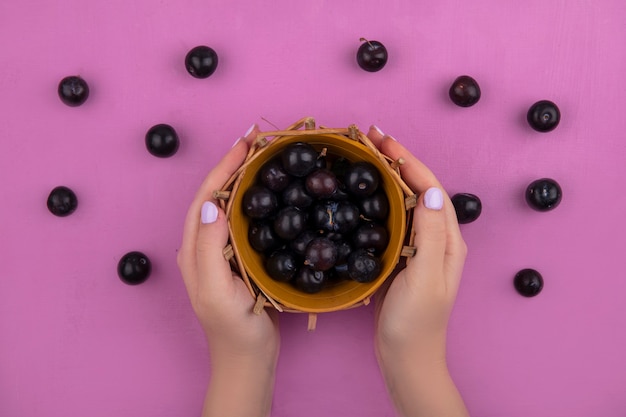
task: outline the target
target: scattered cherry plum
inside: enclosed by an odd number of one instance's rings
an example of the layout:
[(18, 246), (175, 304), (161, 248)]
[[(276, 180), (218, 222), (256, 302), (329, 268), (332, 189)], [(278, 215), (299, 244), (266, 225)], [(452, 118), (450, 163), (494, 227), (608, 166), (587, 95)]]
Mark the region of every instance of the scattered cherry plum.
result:
[(542, 100), (533, 104), (529, 109), (527, 113), (527, 120), (530, 126), (535, 130), (539, 132), (548, 132), (554, 130), (559, 124), (561, 116), (560, 111), (557, 105), (551, 101), (547, 100)]
[(77, 198), (73, 190), (65, 186), (56, 186), (50, 193), (47, 199), (47, 206), (49, 211), (56, 216), (63, 217), (70, 215), (76, 210), (78, 203)]
[(177, 151), (179, 147), (179, 138), (174, 128), (167, 124), (158, 124), (151, 127), (147, 132), (145, 136), (145, 141), (146, 147), (150, 154), (162, 158), (172, 157)]
[(207, 78), (214, 73), (218, 65), (218, 56), (215, 50), (207, 46), (202, 45), (193, 48), (188, 52), (185, 58), (185, 66), (189, 74), (196, 78), (202, 79)]
[(555, 180), (548, 178), (543, 178), (534, 181), (528, 185), (525, 195), (526, 201), (530, 207), (538, 211), (549, 211), (555, 209), (560, 204), (562, 197), (562, 191), (560, 185)]
[(133, 251), (125, 254), (118, 263), (117, 270), (119, 278), (125, 283), (129, 285), (137, 285), (142, 283), (147, 280), (151, 272), (151, 263), (149, 258), (141, 252)]
[(456, 213), (457, 219), (459, 224), (465, 224), (470, 223), (478, 219), (482, 211), (482, 204), (480, 199), (476, 195), (468, 193), (457, 193), (451, 199)]
[(543, 288), (544, 283), (542, 275), (538, 271), (529, 268), (520, 270), (514, 277), (514, 286), (518, 293), (523, 296), (528, 297), (533, 297), (540, 293)]
[(71, 107), (76, 107), (81, 105), (89, 98), (89, 87), (85, 80), (79, 76), (68, 76), (61, 80), (58, 86), (58, 95), (63, 103)]
[(381, 42), (373, 40), (371, 41), (361, 38), (362, 43), (357, 51), (356, 57), (358, 65), (364, 70), (370, 72), (376, 72), (381, 70), (386, 65), (388, 58), (388, 53), (386, 47)]
[(453, 103), (462, 107), (468, 107), (472, 106), (478, 102), (481, 96), (481, 92), (478, 84), (474, 78), (466, 75), (463, 75), (456, 78), (449, 90), (449, 96)]

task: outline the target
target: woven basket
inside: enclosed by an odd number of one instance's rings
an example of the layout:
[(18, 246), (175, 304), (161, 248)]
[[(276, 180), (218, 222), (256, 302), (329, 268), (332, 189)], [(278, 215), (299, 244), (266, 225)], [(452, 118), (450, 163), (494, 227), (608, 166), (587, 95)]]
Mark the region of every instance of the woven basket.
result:
[[(417, 199), (415, 194), (401, 178), (399, 167), (404, 161), (400, 159), (395, 161), (380, 152), (356, 126), (352, 125), (347, 128), (316, 128), (314, 119), (308, 116), (282, 131), (270, 131), (259, 134), (252, 144), (243, 164), (222, 187), (213, 194), (225, 211), (229, 227), (229, 242), (223, 251), (234, 272), (239, 273), (255, 300), (254, 312), (260, 314), (263, 308), (273, 308), (281, 312), (309, 313), (308, 329), (312, 331), (316, 327), (317, 313), (342, 310), (369, 304), (371, 297), (384, 281), (395, 274), (404, 264), (405, 259), (414, 255), (411, 208), (415, 207)], [(377, 166), (381, 174), (383, 187), (390, 201), (390, 214), (386, 225), (390, 233), (390, 244), (381, 257), (383, 267), (380, 277), (368, 284), (346, 282), (314, 294), (301, 293), (286, 283), (280, 283), (269, 278), (262, 267), (262, 257), (252, 250), (247, 240), (247, 230), (250, 220), (242, 213), (241, 204), (242, 195), (249, 186), (256, 181), (256, 175), (260, 167), (287, 145), (299, 141), (305, 141), (323, 152), (344, 157), (351, 161), (368, 160)]]

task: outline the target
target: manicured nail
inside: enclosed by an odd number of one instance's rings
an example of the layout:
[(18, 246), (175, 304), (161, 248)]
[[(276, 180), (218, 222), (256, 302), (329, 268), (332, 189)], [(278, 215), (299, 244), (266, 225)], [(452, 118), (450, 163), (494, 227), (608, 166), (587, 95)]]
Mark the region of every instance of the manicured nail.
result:
[(246, 132), (243, 136), (244, 138), (249, 136), (255, 128), (256, 126), (256, 124), (253, 124)]
[(234, 144), (230, 147), (233, 148), (242, 140), (242, 137), (240, 137), (233, 143)]
[(218, 211), (217, 206), (213, 203), (209, 201), (203, 203), (201, 210), (201, 222), (204, 224), (214, 223), (217, 219), (218, 215)]
[(435, 187), (431, 187), (425, 192), (424, 199), (424, 206), (429, 209), (436, 210), (440, 210), (443, 206), (443, 193), (439, 188)]
[(372, 125), (371, 128), (378, 132), (381, 136), (384, 136), (384, 134), (380, 128), (375, 125)]
[(389, 135), (385, 135), (386, 137), (392, 140), (397, 142), (397, 138), (396, 140), (393, 136)]

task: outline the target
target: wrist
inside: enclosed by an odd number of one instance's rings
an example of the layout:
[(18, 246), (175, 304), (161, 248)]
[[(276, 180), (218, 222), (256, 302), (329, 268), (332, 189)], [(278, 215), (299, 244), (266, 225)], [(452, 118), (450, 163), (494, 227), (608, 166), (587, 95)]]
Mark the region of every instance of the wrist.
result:
[(277, 355), (258, 355), (254, 356), (226, 353), (217, 355), (212, 353), (211, 358), (211, 376), (203, 413), (203, 417), (208, 417), (228, 415), (230, 417), (264, 417), (269, 415), (273, 396)]
[(435, 335), (430, 335), (426, 337), (408, 337), (400, 339), (396, 338), (392, 339), (387, 338), (377, 335), (375, 342), (375, 346), (378, 359), (387, 362), (393, 362), (397, 360), (414, 362), (423, 365), (427, 365), (430, 363), (445, 363), (446, 357), (446, 336), (445, 331)]

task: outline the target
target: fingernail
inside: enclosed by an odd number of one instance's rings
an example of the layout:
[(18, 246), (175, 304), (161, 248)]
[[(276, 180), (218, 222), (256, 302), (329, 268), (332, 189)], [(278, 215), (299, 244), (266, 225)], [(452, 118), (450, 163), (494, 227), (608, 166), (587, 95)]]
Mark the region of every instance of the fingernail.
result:
[(240, 137), (233, 143), (234, 144), (230, 147), (233, 148), (242, 140), (242, 137)]
[(244, 137), (248, 137), (252, 132), (255, 129), (256, 125), (257, 124), (253, 124), (246, 132), (243, 136)]
[(397, 141), (393, 136), (389, 135), (385, 135), (386, 137), (392, 140), (397, 142)]
[(429, 209), (436, 210), (440, 210), (443, 206), (443, 193), (439, 188), (435, 187), (430, 187), (425, 193), (423, 201), (424, 201), (424, 206)]
[(201, 222), (204, 224), (208, 224), (213, 223), (217, 220), (218, 212), (217, 206), (213, 203), (209, 201), (203, 203), (201, 210)]
[(381, 136), (384, 136), (384, 134), (380, 128), (375, 125), (372, 125), (371, 128), (378, 132)]

